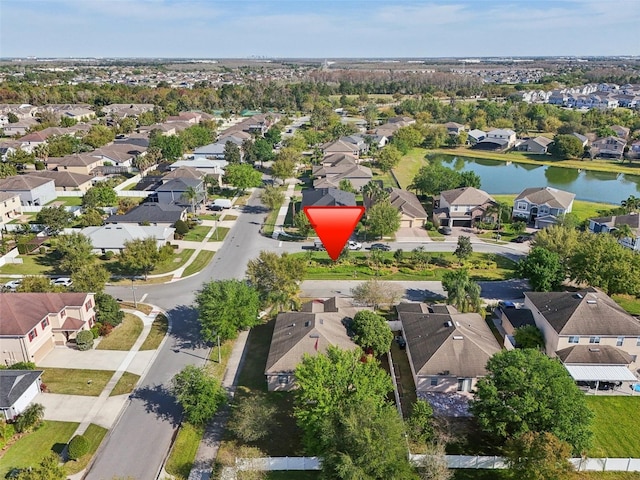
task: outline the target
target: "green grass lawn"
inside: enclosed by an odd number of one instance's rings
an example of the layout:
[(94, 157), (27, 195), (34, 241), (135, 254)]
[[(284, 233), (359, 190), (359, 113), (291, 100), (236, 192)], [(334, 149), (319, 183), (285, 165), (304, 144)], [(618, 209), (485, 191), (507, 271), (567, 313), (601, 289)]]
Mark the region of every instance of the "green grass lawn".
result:
[(427, 153), (427, 150), (423, 148), (414, 148), (410, 150), (408, 154), (403, 156), (398, 165), (393, 171), (399, 183), (401, 188), (406, 189), (412, 182), (420, 167), (427, 164), (425, 157)]
[(612, 298), (624, 309), (629, 313), (633, 315), (640, 315), (640, 298), (628, 295), (612, 295)]
[(214, 242), (223, 241), (230, 230), (230, 228), (226, 227), (217, 227), (211, 236), (208, 241), (210, 242)]
[[(326, 252), (310, 252), (291, 254), (295, 256), (302, 256), (307, 262), (305, 279), (321, 280), (354, 279), (364, 279), (376, 277), (382, 280), (441, 280), (443, 275), (446, 271), (460, 267), (459, 260), (451, 253), (447, 252), (431, 253), (428, 267), (421, 269), (416, 268), (411, 259), (411, 252), (406, 250), (404, 260), (398, 267), (392, 260), (394, 252), (384, 252), (384, 257), (389, 264), (384, 264), (377, 268), (367, 264), (368, 253), (360, 252), (350, 255), (348, 262), (338, 263), (331, 261)], [(468, 268), (470, 276), (473, 280), (501, 280), (513, 278), (515, 265), (513, 261), (495, 254), (487, 254), (474, 252), (469, 259), (463, 262), (462, 266)]]
[(194, 461), (199, 444), (204, 432), (204, 427), (195, 427), (187, 423), (183, 423), (178, 433), (170, 455), (165, 466), (166, 471), (178, 480), (187, 480)]
[(193, 228), (183, 237), (183, 240), (188, 241), (194, 241), (201, 242), (209, 232), (212, 228), (208, 226), (204, 226), (200, 225)]
[(150, 332), (141, 346), (139, 350), (152, 350), (157, 349), (168, 330), (168, 321), (165, 315), (160, 313), (157, 316), (152, 325)]
[(41, 367), (44, 372), (42, 376), (42, 381), (47, 387), (49, 392), (52, 393), (75, 395), (98, 396), (102, 391), (115, 372), (104, 370), (70, 369), (46, 367)]
[(279, 209), (275, 209), (270, 211), (262, 227), (262, 231), (265, 236), (271, 236), (273, 233), (276, 221), (277, 221)]
[(65, 206), (81, 206), (82, 204), (82, 196), (78, 196), (80, 197), (58, 197), (55, 201), (62, 202), (63, 202)]
[(118, 381), (109, 396), (114, 396), (126, 394), (130, 393), (134, 390), (136, 385), (140, 378), (139, 375), (128, 372), (125, 371), (122, 376)]
[(190, 275), (198, 272), (201, 270), (211, 261), (215, 254), (215, 252), (207, 250), (201, 250), (193, 262), (187, 266), (183, 273), (182, 277), (186, 277)]
[(226, 221), (230, 221), (237, 220), (238, 216), (236, 215), (228, 214), (224, 214), (223, 220)]
[(22, 260), (23, 263), (10, 263), (0, 267), (0, 274), (6, 274), (11, 275), (15, 274), (28, 275), (46, 275), (53, 274), (54, 272), (52, 260), (50, 256), (37, 254), (38, 255), (19, 255), (18, 258)]
[(69, 422), (45, 421), (43, 425), (35, 431), (24, 436), (8, 448), (8, 449), (0, 459), (0, 478), (5, 478), (5, 475), (13, 468), (22, 468), (36, 465), (52, 450), (59, 454), (77, 428), (80, 423)]
[(193, 249), (183, 249), (179, 252), (174, 254), (171, 259), (167, 261), (157, 265), (151, 273), (152, 274), (162, 274), (170, 272), (175, 270), (183, 266), (191, 257), (195, 250)]
[(89, 442), (89, 452), (85, 455), (74, 461), (71, 460), (65, 463), (65, 469), (68, 475), (80, 472), (86, 468), (94, 453), (96, 452), (108, 430), (100, 426), (91, 423), (83, 435)]
[(210, 220), (215, 221), (220, 219), (220, 215), (218, 214), (201, 214), (203, 215), (199, 215), (198, 218), (204, 220)]
[(118, 326), (106, 337), (102, 339), (96, 348), (96, 350), (119, 350), (126, 351), (130, 350), (133, 345), (138, 338), (143, 329), (143, 323), (141, 319), (134, 315), (126, 312), (123, 322)]
[(147, 315), (149, 315), (150, 314), (152, 310), (152, 306), (150, 305), (137, 302), (137, 306), (131, 301), (132, 302), (126, 301), (122, 301), (124, 302), (119, 302), (121, 308), (125, 309), (129, 309), (138, 310), (143, 313)]
[(588, 452), (590, 457), (640, 457), (640, 397), (632, 396), (586, 396), (588, 407), (594, 412), (593, 430), (594, 434), (592, 447)]

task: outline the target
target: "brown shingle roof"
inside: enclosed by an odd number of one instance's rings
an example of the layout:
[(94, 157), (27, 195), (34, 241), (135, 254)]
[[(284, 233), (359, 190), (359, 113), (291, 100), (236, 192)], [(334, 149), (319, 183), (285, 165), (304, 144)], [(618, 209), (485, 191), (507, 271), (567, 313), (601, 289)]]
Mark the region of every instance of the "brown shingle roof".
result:
[(18, 175), (5, 178), (0, 180), (0, 190), (5, 191), (21, 191), (30, 190), (39, 187), (54, 180), (44, 178), (26, 175)]
[(51, 180), (54, 180), (56, 187), (67, 187), (74, 188), (84, 184), (93, 180), (93, 177), (89, 175), (76, 173), (65, 171), (51, 171), (43, 170), (27, 174), (29, 176), (43, 178)]
[(608, 345), (576, 345), (555, 352), (564, 364), (590, 364), (613, 365), (629, 365), (632, 361), (631, 356), (618, 348)]
[(531, 204), (540, 205), (546, 204), (553, 208), (568, 208), (575, 197), (574, 193), (564, 191), (549, 187), (532, 187), (524, 190), (516, 197), (515, 201), (525, 199)]
[(2, 320), (0, 324), (0, 335), (25, 335), (45, 317), (51, 313), (57, 313), (68, 306), (82, 306), (85, 302), (88, 293), (5, 293), (0, 295), (0, 312), (2, 312)]
[(495, 200), (488, 194), (482, 190), (471, 187), (464, 187), (441, 192), (441, 197), (445, 199), (449, 205), (481, 205), (490, 202), (495, 202)]
[(604, 293), (591, 287), (576, 293), (566, 292), (525, 292), (525, 296), (531, 301), (534, 306), (560, 335), (640, 336), (640, 322), (626, 312), (608, 296)]
[(391, 188), (389, 198), (391, 205), (404, 214), (415, 219), (427, 219), (427, 214), (416, 195), (411, 192), (396, 188)]

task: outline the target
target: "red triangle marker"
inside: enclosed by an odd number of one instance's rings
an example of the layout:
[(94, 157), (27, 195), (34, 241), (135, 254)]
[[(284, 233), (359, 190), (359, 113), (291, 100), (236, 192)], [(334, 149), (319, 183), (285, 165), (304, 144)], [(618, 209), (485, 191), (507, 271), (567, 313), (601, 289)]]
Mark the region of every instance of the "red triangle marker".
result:
[(309, 221), (325, 247), (330, 257), (335, 261), (339, 256), (365, 211), (365, 207), (359, 206), (308, 206), (303, 209)]

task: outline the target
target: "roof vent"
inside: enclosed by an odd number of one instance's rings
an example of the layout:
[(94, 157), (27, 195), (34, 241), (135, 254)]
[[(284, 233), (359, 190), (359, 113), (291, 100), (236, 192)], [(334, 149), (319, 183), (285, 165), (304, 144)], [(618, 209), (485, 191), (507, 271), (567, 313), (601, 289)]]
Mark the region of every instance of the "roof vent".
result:
[(313, 334), (310, 334), (310, 338), (319, 338), (319, 334), (315, 333), (311, 333)]
[(310, 325), (310, 321), (305, 321), (305, 327), (309, 327)]
[(588, 299), (587, 302), (589, 304), (597, 304), (597, 300), (595, 299)]
[(450, 321), (448, 321), (443, 325), (446, 327), (452, 327), (453, 325), (454, 324)]
[(589, 351), (592, 352), (598, 352), (601, 350), (598, 348), (589, 348)]
[(296, 325), (297, 324), (293, 323), (289, 326), (291, 327), (295, 327)]
[(458, 335), (452, 337), (454, 338), (452, 339), (457, 340), (462, 340), (465, 338), (462, 336), (456, 336)]
[(581, 299), (584, 297), (579, 293), (576, 293), (574, 296), (574, 298)]

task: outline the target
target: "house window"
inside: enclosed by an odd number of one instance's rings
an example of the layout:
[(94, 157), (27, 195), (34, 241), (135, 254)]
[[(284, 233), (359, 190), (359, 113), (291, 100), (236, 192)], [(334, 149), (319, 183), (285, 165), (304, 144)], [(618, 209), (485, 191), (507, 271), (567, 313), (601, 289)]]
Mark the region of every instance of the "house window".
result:
[(579, 336), (570, 336), (568, 342), (568, 343), (573, 344), (578, 344), (579, 342)]
[(41, 321), (41, 327), (44, 332), (45, 329), (49, 324), (48, 318), (45, 318), (45, 319)]
[(65, 318), (66, 316), (66, 309), (63, 309), (60, 314), (61, 318)]
[(91, 299), (86, 303), (85, 308), (87, 312), (92, 308), (93, 304), (92, 300)]
[(592, 336), (591, 338), (590, 336), (589, 343), (592, 344), (599, 344), (600, 342), (600, 337), (598, 336)]
[(527, 203), (523, 202), (518, 202), (517, 207), (518, 210), (527, 210)]
[(624, 341), (624, 337), (622, 336), (621, 336), (617, 338), (616, 346), (622, 346)]
[(636, 346), (640, 346), (640, 337), (637, 338)]
[(33, 330), (29, 332), (28, 337), (30, 342), (34, 340), (33, 339), (37, 337), (37, 330), (34, 328)]
[(437, 377), (431, 377), (430, 381), (430, 385), (433, 386), (437, 386), (439, 382), (439, 378)]
[(471, 379), (469, 378), (459, 378), (458, 380), (457, 391), (462, 391), (469, 392), (471, 389)]
[(288, 375), (278, 375), (278, 383), (281, 385), (286, 385), (288, 384), (290, 380)]

